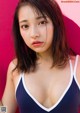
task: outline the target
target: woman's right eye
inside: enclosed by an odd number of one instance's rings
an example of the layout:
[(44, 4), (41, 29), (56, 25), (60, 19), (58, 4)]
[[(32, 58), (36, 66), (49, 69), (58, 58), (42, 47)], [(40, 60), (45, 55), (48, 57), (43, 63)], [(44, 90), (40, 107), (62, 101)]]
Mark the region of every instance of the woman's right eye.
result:
[(21, 28), (25, 30), (28, 29), (29, 26), (27, 25), (21, 25)]

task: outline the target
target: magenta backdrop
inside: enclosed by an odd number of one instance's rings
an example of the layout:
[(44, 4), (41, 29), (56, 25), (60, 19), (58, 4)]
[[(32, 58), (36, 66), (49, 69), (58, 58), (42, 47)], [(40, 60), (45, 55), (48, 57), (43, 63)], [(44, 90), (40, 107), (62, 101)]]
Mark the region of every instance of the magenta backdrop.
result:
[(6, 77), (7, 68), (9, 63), (12, 59), (14, 55), (13, 38), (12, 40), (12, 23), (13, 19), (14, 9), (16, 5), (16, 0), (0, 0), (0, 99), (1, 97), (4, 89)]
[[(12, 24), (13, 20), (14, 10), (18, 1), (19, 0), (0, 0), (0, 98), (1, 98), (3, 93), (6, 81), (6, 75), (8, 66), (11, 60), (13, 59), (14, 55), (13, 37), (12, 36)], [(80, 29), (78, 25), (67, 17), (64, 16), (64, 20), (66, 28), (67, 34), (67, 39), (70, 46), (76, 53), (80, 54)], [(75, 17), (75, 14), (74, 15)]]

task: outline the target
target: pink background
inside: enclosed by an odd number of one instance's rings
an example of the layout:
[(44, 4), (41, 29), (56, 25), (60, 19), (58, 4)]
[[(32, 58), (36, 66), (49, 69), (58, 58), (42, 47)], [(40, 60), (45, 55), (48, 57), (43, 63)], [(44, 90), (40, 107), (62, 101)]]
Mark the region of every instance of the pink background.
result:
[[(80, 54), (80, 5), (80, 0), (56, 0), (60, 7), (63, 13), (67, 18), (64, 19), (66, 28), (67, 35), (67, 39), (70, 46), (77, 54)], [(63, 3), (60, 1), (79, 1), (79, 2), (63, 2)]]
[(12, 32), (12, 25), (14, 10), (16, 4), (16, 0), (12, 1), (14, 0), (0, 0), (0, 98), (1, 98), (3, 90), (4, 90), (5, 82), (6, 78), (6, 74), (9, 62), (11, 61), (14, 55), (13, 41)]
[[(3, 93), (6, 81), (6, 75), (8, 66), (11, 60), (13, 59), (15, 51), (14, 53), (14, 50), (13, 42), (12, 31), (12, 24), (14, 12), (14, 10), (16, 6), (18, 0), (0, 0), (0, 98), (1, 98)], [(64, 20), (66, 28), (67, 34), (67, 40), (71, 48), (78, 54), (80, 54), (80, 12), (79, 14), (80, 8), (80, 3), (62, 3), (60, 2), (62, 1), (58, 0), (57, 1), (59, 4), (65, 16), (64, 15)], [(65, 17), (66, 16), (68, 17)]]
[[(71, 19), (80, 27), (80, 0), (72, 0), (72, 1), (79, 1), (79, 2), (71, 2), (71, 3), (70, 2), (67, 2), (67, 3), (64, 2), (64, 3), (61, 2), (61, 0), (56, 0), (58, 3), (64, 15), (64, 14)], [(65, 0), (65, 1), (69, 1), (69, 0)], [(71, 1), (71, 0), (70, 0)]]

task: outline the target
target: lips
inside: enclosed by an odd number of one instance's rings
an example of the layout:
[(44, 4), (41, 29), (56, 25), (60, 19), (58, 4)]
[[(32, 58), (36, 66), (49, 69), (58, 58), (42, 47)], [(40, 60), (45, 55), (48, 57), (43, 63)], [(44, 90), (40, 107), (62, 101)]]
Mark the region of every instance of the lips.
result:
[(44, 42), (36, 41), (31, 44), (34, 46), (41, 46), (43, 43)]

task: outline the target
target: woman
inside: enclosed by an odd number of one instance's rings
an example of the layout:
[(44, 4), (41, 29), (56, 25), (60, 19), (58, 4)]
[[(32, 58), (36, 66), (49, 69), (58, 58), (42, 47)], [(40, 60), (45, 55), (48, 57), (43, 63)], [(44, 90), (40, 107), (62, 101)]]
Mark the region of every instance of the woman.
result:
[(15, 11), (13, 26), (14, 35), (15, 43), (16, 57), (10, 64), (8, 70), (7, 77), (7, 81), (4, 93), (1, 101), (3, 106), (7, 106), (7, 112), (10, 113), (15, 113), (15, 111), (18, 104), (20, 112), (21, 113), (48, 113), (46, 112), (55, 113), (78, 113), (78, 110), (80, 102), (80, 93), (78, 85), (79, 83), (79, 69), (80, 63), (78, 62), (80, 58), (77, 55), (76, 57), (71, 54), (70, 49), (67, 45), (66, 42), (65, 29), (61, 11), (55, 0), (21, 0), (18, 4), (18, 5)]

